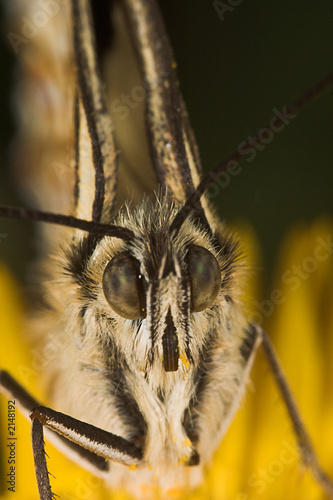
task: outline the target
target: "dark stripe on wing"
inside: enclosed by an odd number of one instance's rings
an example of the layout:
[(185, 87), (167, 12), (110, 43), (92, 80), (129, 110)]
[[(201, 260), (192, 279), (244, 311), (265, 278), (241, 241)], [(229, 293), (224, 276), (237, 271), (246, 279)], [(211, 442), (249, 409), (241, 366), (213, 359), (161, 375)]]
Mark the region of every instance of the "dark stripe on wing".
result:
[(87, 275), (87, 265), (100, 239), (99, 237), (95, 237), (92, 235), (87, 235), (77, 243), (73, 244), (66, 252), (66, 262), (64, 269), (65, 274), (70, 275), (80, 285), (82, 292), (82, 298), (89, 300), (96, 300), (97, 296), (95, 291), (98, 284)]
[(147, 424), (131, 391), (128, 386), (126, 378), (126, 374), (130, 372), (130, 369), (127, 363), (123, 358), (114, 344), (111, 346), (109, 343), (108, 350), (108, 357), (107, 376), (110, 386), (110, 390), (115, 400), (115, 406), (119, 415), (126, 425), (130, 427), (131, 430), (128, 439), (141, 449), (144, 449), (147, 432)]
[(257, 330), (251, 327), (251, 324), (248, 329), (242, 343), (239, 349), (241, 355), (244, 361), (245, 366), (252, 352), (256, 342), (257, 336), (258, 335)]

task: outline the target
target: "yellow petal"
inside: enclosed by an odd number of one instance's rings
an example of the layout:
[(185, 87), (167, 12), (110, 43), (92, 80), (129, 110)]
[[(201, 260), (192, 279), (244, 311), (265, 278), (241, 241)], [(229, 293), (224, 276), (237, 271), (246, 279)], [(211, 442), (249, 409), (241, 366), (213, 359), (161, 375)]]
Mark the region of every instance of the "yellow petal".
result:
[[(253, 309), (253, 296), (260, 306), (265, 326), (273, 340), (320, 459), (327, 471), (333, 475), (333, 369), (333, 257), (329, 250), (329, 238), (333, 231), (332, 221), (320, 220), (311, 227), (296, 227), (286, 239), (276, 271), (272, 289), (280, 293), (270, 293), (263, 299), (258, 298), (260, 286), (251, 276), (248, 309)], [(215, 454), (212, 464), (207, 466), (203, 484), (194, 491), (181, 494), (177, 491), (171, 492), (168, 498), (221, 500), (304, 499), (325, 499), (324, 495), (309, 473), (302, 471), (293, 431), (284, 406), (263, 356), (260, 352), (251, 377), (247, 395), (228, 432)], [(28, 350), (21, 337), (22, 321), (22, 304), (8, 272), (0, 267), (0, 365), (16, 374), (19, 381), (40, 397), (36, 383), (32, 375)], [(49, 469), (56, 477), (52, 482), (53, 489), (62, 497), (68, 499), (88, 498), (94, 500), (109, 498), (116, 500), (130, 500), (130, 496), (123, 492), (109, 493), (100, 480), (74, 465), (47, 443)], [(30, 425), (17, 413), (18, 441), (16, 499), (38, 499), (33, 469), (30, 440)], [(257, 267), (259, 252), (251, 229), (243, 228), (242, 233), (251, 263), (255, 262)], [(1, 436), (6, 438), (7, 398), (1, 397)], [(2, 446), (2, 460), (6, 469), (6, 451)], [(13, 498), (7, 490), (1, 498)], [(274, 303), (277, 296), (280, 303)]]

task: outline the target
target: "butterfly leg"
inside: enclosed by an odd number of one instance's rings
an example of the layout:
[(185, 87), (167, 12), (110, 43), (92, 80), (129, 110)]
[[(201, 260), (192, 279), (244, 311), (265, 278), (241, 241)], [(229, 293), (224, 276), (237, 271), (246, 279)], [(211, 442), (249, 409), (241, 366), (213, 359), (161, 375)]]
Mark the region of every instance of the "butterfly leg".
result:
[(86, 423), (80, 421), (64, 414), (43, 406), (34, 398), (6, 371), (0, 369), (0, 392), (14, 400), (24, 415), (32, 419), (32, 443), (36, 475), (40, 497), (44, 500), (52, 500), (54, 496), (51, 490), (48, 471), (45, 457), (44, 434), (44, 426), (53, 431), (50, 435), (50, 440), (68, 456), (95, 473), (106, 473), (109, 468), (108, 459), (127, 465), (137, 465), (141, 462), (143, 451), (125, 439)]
[(318, 483), (330, 498), (333, 498), (333, 482), (323, 470), (320, 465), (309, 436), (301, 417), (294, 397), (289, 387), (287, 380), (277, 356), (273, 345), (267, 333), (257, 324), (252, 325), (262, 336), (262, 346), (268, 363), (272, 371), (275, 380), (283, 399), (293, 426), (303, 463), (309, 468)]
[(32, 443), (36, 475), (40, 497), (42, 500), (52, 500), (53, 496), (50, 486), (45, 455), (43, 425), (68, 439), (74, 443), (105, 459), (112, 460), (125, 465), (139, 465), (142, 459), (143, 454), (142, 450), (125, 439), (121, 437), (84, 422), (78, 420), (65, 414), (58, 412), (46, 407), (40, 406), (32, 411), (30, 417), (32, 421)]

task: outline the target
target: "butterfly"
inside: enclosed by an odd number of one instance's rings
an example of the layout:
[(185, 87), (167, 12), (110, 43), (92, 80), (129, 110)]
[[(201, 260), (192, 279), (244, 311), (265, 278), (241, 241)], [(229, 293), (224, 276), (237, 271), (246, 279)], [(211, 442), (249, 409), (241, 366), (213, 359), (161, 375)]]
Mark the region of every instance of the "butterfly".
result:
[[(15, 212), (22, 218), (42, 220), (76, 228), (75, 232), (46, 230), (46, 247), (53, 251), (60, 236), (64, 252), (59, 251), (57, 263), (45, 272), (60, 288), (48, 287), (42, 293), (44, 317), (40, 324), (50, 332), (49, 343), (64, 342), (61, 352), (47, 367), (51, 375), (55, 401), (65, 414), (43, 407), (33, 411), (33, 442), (40, 498), (52, 498), (41, 440), (43, 423), (73, 440), (80, 446), (73, 447), (61, 439), (62, 446), (80, 456), (80, 460), (107, 477), (110, 469), (115, 485), (125, 484), (135, 492), (158, 475), (163, 490), (198, 483), (200, 466), (207, 461), (239, 404), (257, 348), (262, 343), (282, 390), (307, 459), (313, 463), (311, 446), (291, 400), (268, 337), (261, 327), (249, 322), (241, 309), (239, 284), (242, 268), (237, 241), (216, 219), (203, 195), (206, 190), (211, 195), (224, 187), (215, 171), (199, 185), (200, 161), (176, 78), (176, 65), (164, 34), (162, 21), (154, 2), (125, 3), (143, 79), (128, 73), (128, 40), (121, 30), (113, 36), (122, 43), (117, 77), (122, 77), (121, 59), (126, 61), (124, 90), (117, 98), (112, 95), (117, 84), (108, 85), (111, 121), (97, 69), (97, 56), (102, 57), (104, 48), (97, 43), (94, 55), (93, 23), (86, 2), (73, 2), (72, 9), (74, 47), (78, 86), (73, 101), (74, 136), (73, 167), (61, 172), (61, 162), (53, 159), (53, 168), (62, 188), (68, 188), (64, 178), (75, 173), (71, 201), (74, 217), (35, 211)], [(39, 404), (32, 398), (22, 402), (22, 389), (6, 373), (2, 383), (7, 393), (15, 394), (27, 412)], [(269, 123), (277, 134), (294, 113), (276, 109)], [(40, 203), (62, 203), (57, 186), (46, 180), (50, 188), (40, 193)], [(148, 149), (136, 128), (131, 129), (125, 121), (134, 112), (134, 124), (146, 121), (150, 143)], [(234, 156), (220, 167), (220, 174), (237, 175), (238, 157)], [(107, 17), (95, 12), (96, 41), (103, 31), (99, 29)], [(237, 150), (238, 156), (253, 155), (245, 139)], [(126, 22), (117, 9), (115, 27)], [(132, 201), (120, 208), (128, 196), (125, 189), (132, 191)], [(323, 484), (330, 488), (329, 479), (317, 471)], [(142, 192), (157, 191), (152, 198), (142, 198)], [(154, 167), (147, 174), (142, 167), (152, 161)], [(106, 81), (117, 73), (106, 70)], [(82, 445), (102, 458), (82, 450)], [(119, 467), (104, 459), (121, 462)], [(148, 110), (139, 109), (145, 101)], [(128, 467), (136, 469), (128, 476)], [(119, 186), (116, 178), (118, 160)]]

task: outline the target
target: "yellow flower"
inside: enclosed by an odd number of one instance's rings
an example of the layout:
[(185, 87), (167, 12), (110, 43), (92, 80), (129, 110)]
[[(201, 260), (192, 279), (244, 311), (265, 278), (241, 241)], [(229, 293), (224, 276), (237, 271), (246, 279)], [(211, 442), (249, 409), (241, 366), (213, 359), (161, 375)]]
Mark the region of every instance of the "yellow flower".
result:
[[(263, 300), (255, 290), (257, 284), (251, 283), (253, 301), (247, 303), (257, 321), (262, 320), (274, 343), (321, 463), (326, 471), (333, 476), (333, 327), (333, 225), (331, 221), (320, 220), (311, 227), (296, 227), (286, 238), (276, 269), (273, 289)], [(327, 498), (308, 472), (301, 465), (295, 439), (283, 402), (278, 392), (261, 350), (257, 357), (246, 397), (227, 434), (215, 454), (211, 465), (206, 468), (204, 482), (198, 489), (179, 496), (187, 500), (236, 500), (287, 499), (317, 500)], [(0, 272), (0, 367), (8, 370), (38, 398), (42, 399), (35, 375), (30, 368), (29, 352), (20, 335), (23, 319), (22, 304), (14, 283), (7, 270), (2, 265)], [(30, 424), (15, 411), (15, 496), (8, 489), (10, 447), (5, 446), (10, 440), (7, 416), (8, 398), (1, 396), (1, 495), (2, 499), (34, 500), (38, 498), (34, 475), (30, 439)], [(49, 469), (57, 479), (51, 478), (53, 490), (65, 500), (100, 499), (126, 500), (130, 498), (125, 492), (108, 493), (100, 480), (75, 465), (47, 443)], [(246, 248), (255, 248), (253, 237), (245, 236)]]

